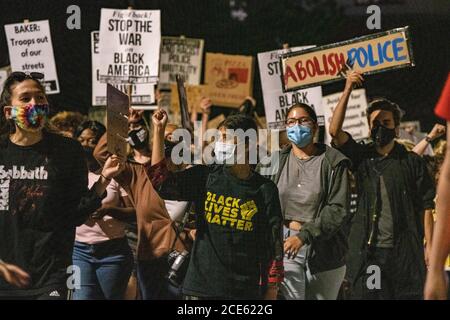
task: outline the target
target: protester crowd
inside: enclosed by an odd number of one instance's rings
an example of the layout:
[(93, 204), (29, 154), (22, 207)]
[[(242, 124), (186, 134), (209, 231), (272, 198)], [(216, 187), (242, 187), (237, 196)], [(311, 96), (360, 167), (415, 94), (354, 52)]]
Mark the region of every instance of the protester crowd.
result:
[[(437, 124), (424, 139), (407, 149), (405, 141), (397, 141), (403, 110), (394, 102), (382, 96), (371, 99), (367, 112), (371, 143), (357, 141), (342, 129), (350, 95), (354, 88), (364, 86), (361, 73), (349, 70), (343, 93), (334, 111), (328, 130), (332, 138), (331, 147), (317, 141), (319, 126), (316, 113), (311, 106), (299, 102), (286, 112), (285, 142), (280, 138), (280, 148), (255, 164), (250, 161), (250, 150), (258, 145), (258, 139), (230, 136), (230, 130), (258, 130), (262, 125), (254, 115), (254, 100), (250, 99), (218, 125), (219, 137), (212, 145), (217, 164), (180, 164), (171, 157), (179, 142), (172, 135), (178, 126), (169, 122), (169, 115), (161, 107), (152, 113), (131, 109), (128, 117), (130, 153), (128, 157), (111, 154), (107, 146), (107, 127), (80, 115), (65, 113), (48, 120), (49, 104), (38, 74), (12, 73), (5, 82), (0, 102), (0, 299), (141, 299), (145, 300), (182, 299), (190, 300), (237, 299), (333, 300), (338, 299), (444, 299), (448, 296), (450, 205), (450, 84), (448, 80), (435, 112), (447, 121), (447, 127)], [(200, 103), (203, 130), (210, 117), (211, 102), (206, 96)], [(435, 147), (433, 156), (422, 156), (430, 145)]]

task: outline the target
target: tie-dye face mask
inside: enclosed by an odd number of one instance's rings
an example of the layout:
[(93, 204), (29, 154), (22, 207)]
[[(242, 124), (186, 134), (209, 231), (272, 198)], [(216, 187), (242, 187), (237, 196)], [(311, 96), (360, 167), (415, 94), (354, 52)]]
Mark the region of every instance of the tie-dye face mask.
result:
[(23, 107), (13, 106), (11, 110), (11, 118), (16, 122), (17, 126), (25, 130), (32, 131), (38, 131), (43, 128), (47, 120), (49, 112), (49, 108), (48, 104), (29, 104)]

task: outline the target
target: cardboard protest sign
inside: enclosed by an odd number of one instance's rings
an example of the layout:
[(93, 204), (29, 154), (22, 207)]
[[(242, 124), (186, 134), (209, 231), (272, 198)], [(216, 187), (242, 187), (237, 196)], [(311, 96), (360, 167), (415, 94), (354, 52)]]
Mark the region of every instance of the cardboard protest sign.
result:
[(101, 9), (100, 34), (100, 43), (99, 47), (101, 64), (100, 67), (100, 81), (104, 82), (127, 83), (156, 83), (158, 80), (159, 68), (159, 60), (161, 36), (160, 29), (160, 10), (137, 10)]
[(176, 83), (175, 75), (178, 74), (182, 75), (187, 85), (199, 85), (201, 78), (203, 52), (204, 44), (204, 40), (200, 39), (195, 39), (180, 37), (162, 37), (160, 63), (160, 73), (159, 84), (160, 88), (169, 88), (171, 83)]
[(180, 75), (176, 75), (177, 86), (179, 101), (180, 108), (181, 120), (182, 127), (188, 130), (193, 134), (194, 130), (190, 121), (190, 118), (188, 108), (188, 104), (186, 92), (184, 85), (184, 81), (182, 77)]
[(253, 88), (253, 57), (249, 56), (230, 55), (211, 53), (206, 53), (205, 76), (205, 83), (208, 84), (210, 97), (214, 105), (237, 108), (245, 100), (246, 96), (251, 96)]
[(302, 90), (297, 90), (285, 93), (283, 91), (281, 77), (281, 67), (279, 58), (283, 53), (292, 52), (296, 52), (310, 48), (311, 46), (305, 47), (295, 47), (288, 49), (283, 49), (260, 53), (258, 53), (258, 63), (260, 74), (267, 125), (269, 129), (285, 129), (286, 113), (289, 107), (297, 103), (304, 103), (313, 107), (318, 115), (323, 115), (322, 100), (322, 89), (320, 86)]
[(107, 83), (107, 148), (110, 153), (126, 157), (128, 144), (126, 140), (128, 137), (128, 121), (125, 116), (129, 116), (129, 96), (125, 94), (111, 85)]
[[(350, 133), (355, 140), (361, 140), (369, 137), (369, 129), (366, 111), (368, 106), (365, 89), (354, 89), (352, 92), (348, 102), (347, 110), (344, 121), (342, 130)], [(339, 100), (342, 95), (342, 92), (329, 95), (323, 97), (323, 106), (325, 114), (325, 121), (326, 135), (325, 140), (327, 144), (331, 143), (331, 137), (329, 134), (329, 127), (334, 109), (337, 105)]]
[(40, 21), (28, 22), (5, 25), (5, 29), (9, 52), (11, 67), (12, 71), (33, 72), (39, 72), (44, 74), (44, 79), (43, 83), (47, 94), (56, 94), (60, 92), (59, 85), (53, 51), (52, 42), (48, 20), (42, 20)]
[[(189, 110), (189, 113), (195, 112), (197, 113), (201, 113), (200, 104), (202, 98), (209, 96), (208, 90), (208, 86), (204, 85), (185, 85), (185, 89), (186, 91)], [(180, 108), (179, 101), (178, 92), (176, 84), (171, 84), (171, 109), (172, 113), (180, 113)]]
[[(99, 31), (93, 31), (91, 34), (91, 47), (92, 69), (92, 106), (106, 106), (106, 84), (99, 81), (100, 73), (101, 59), (99, 49)], [(132, 84), (132, 105), (149, 105), (155, 103), (155, 84), (147, 83)], [(112, 84), (118, 89), (125, 93), (128, 93), (128, 85), (124, 84)]]
[(291, 91), (332, 82), (343, 78), (344, 74), (341, 69), (345, 69), (346, 62), (353, 66), (353, 70), (361, 72), (366, 75), (409, 66), (414, 66), (414, 62), (412, 52), (412, 46), (410, 37), (408, 27), (404, 27), (376, 34), (361, 37), (346, 41), (310, 49), (299, 52), (295, 52), (283, 54), (280, 58), (282, 68), (283, 92)]

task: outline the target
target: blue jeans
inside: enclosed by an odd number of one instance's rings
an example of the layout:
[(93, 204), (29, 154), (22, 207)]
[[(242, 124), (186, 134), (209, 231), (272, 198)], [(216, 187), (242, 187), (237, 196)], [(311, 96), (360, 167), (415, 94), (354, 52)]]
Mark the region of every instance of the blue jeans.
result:
[(75, 241), (73, 255), (73, 264), (79, 267), (81, 272), (81, 288), (73, 291), (73, 300), (116, 300), (123, 299), (131, 273), (133, 266), (133, 258), (131, 250), (128, 245), (126, 238), (115, 239), (92, 245)]
[(168, 261), (166, 256), (163, 257), (146, 261), (142, 260), (138, 260), (137, 265), (137, 274), (138, 284), (142, 300), (178, 300), (182, 298), (181, 288), (176, 288), (169, 283), (167, 276), (169, 269)]
[[(307, 253), (310, 246), (304, 245), (300, 250), (295, 258), (289, 259), (286, 253), (284, 257), (284, 264), (285, 276), (280, 288), (280, 292), (286, 300), (336, 300), (346, 272), (346, 266), (331, 270), (314, 274), (311, 274), (307, 264)], [(299, 233), (298, 232), (284, 227), (284, 240)]]

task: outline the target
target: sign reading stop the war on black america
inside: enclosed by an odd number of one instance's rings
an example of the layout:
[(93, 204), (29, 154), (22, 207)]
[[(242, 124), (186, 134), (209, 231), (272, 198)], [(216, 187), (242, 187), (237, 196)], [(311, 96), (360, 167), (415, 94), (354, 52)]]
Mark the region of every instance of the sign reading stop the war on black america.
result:
[(100, 34), (100, 59), (102, 63), (100, 69), (100, 81), (114, 83), (154, 83), (158, 82), (159, 69), (159, 59), (161, 38), (160, 25), (160, 10), (139, 10), (101, 9)]
[[(100, 82), (100, 67), (102, 63), (99, 50), (99, 31), (93, 31), (91, 34), (91, 38), (92, 78), (92, 106), (106, 106), (107, 99), (106, 95), (107, 87), (105, 83)], [(147, 106), (153, 104), (155, 101), (155, 84), (150, 83), (131, 84), (131, 92), (132, 98), (131, 102), (132, 106)], [(127, 94), (129, 89), (127, 84), (119, 84), (112, 84), (118, 89)]]

